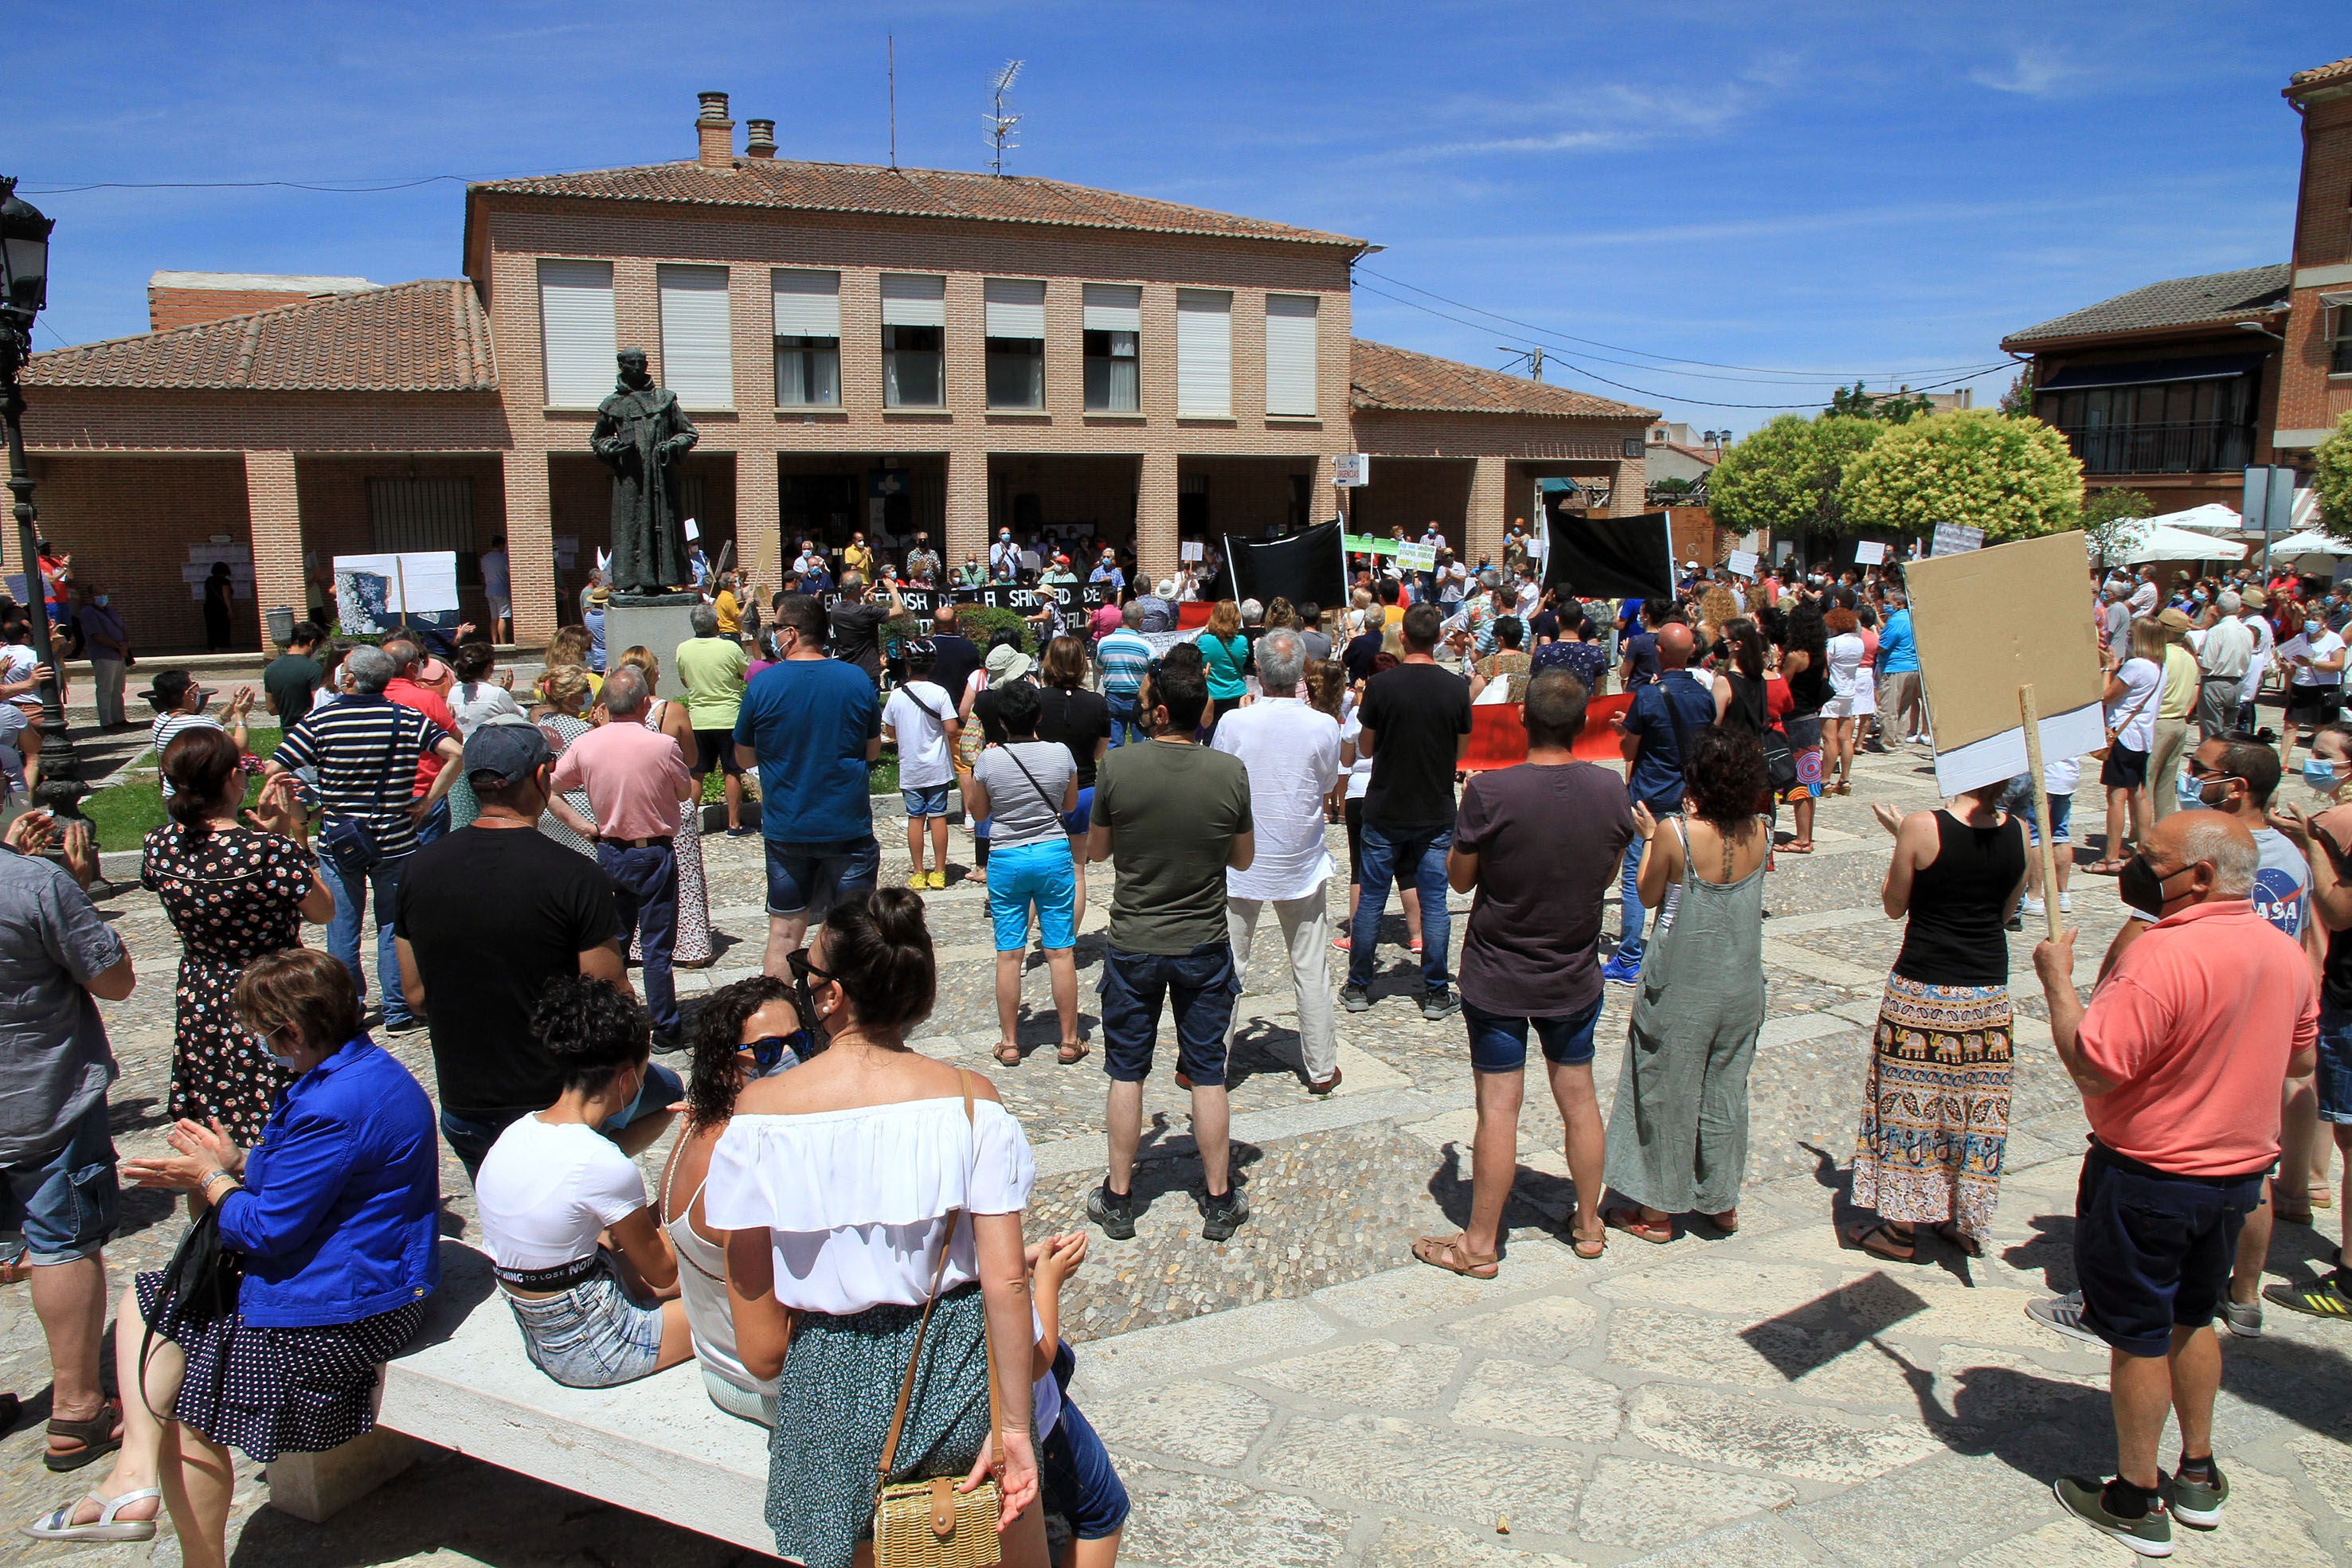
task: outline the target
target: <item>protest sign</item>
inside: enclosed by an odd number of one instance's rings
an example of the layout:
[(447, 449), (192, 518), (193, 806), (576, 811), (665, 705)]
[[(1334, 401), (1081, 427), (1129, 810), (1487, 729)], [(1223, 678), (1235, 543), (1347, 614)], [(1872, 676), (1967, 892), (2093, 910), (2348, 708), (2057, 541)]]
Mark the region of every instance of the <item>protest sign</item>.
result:
[(451, 633), (459, 622), (459, 601), (455, 551), (381, 553), (333, 557), (332, 561), (339, 621), (345, 633), (378, 635), (405, 627), (421, 627)]
[(1369, 484), (1369, 455), (1358, 453), (1338, 455), (1333, 460), (1333, 484), (1339, 487), (1360, 487)]
[(1934, 527), (1932, 554), (1938, 557), (1977, 550), (1982, 547), (1983, 533), (1981, 529), (1961, 525), (1939, 523)]
[(1374, 536), (1348, 534), (1342, 537), (1343, 549), (1349, 554), (1397, 555), (1401, 541)]
[(1735, 576), (1753, 580), (1759, 559), (1756, 552), (1736, 550), (1729, 552), (1727, 563), (1728, 569)]
[(1886, 552), (1885, 543), (1879, 541), (1863, 541), (1856, 544), (1854, 559), (1857, 565), (1879, 565), (1885, 562)]
[(1180, 559), (1186, 563), (1196, 563), (1203, 560), (1204, 551), (1204, 542), (1198, 540), (1184, 540), (1180, 547)]

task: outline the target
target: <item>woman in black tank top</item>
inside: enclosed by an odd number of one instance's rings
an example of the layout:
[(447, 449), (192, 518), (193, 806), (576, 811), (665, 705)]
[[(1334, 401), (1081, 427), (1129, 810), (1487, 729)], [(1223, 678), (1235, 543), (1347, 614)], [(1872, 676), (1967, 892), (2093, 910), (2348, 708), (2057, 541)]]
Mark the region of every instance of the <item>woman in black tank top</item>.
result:
[(2011, 1024), (2005, 922), (2024, 883), (2028, 860), (2021, 822), (1998, 808), (2008, 783), (2000, 779), (1955, 797), (1938, 810), (1904, 815), (1881, 803), (1873, 811), (1897, 840), (1882, 894), (1887, 915), (1907, 919), (1906, 937), (1887, 982), (1869, 1061), (1853, 1171), (1853, 1203), (1875, 1214), (1850, 1238), (1867, 1252), (1902, 1261), (1914, 1257), (1916, 1225), (1925, 1223), (1966, 1255), (1980, 1257), (1998, 1196), (2011, 1088)]

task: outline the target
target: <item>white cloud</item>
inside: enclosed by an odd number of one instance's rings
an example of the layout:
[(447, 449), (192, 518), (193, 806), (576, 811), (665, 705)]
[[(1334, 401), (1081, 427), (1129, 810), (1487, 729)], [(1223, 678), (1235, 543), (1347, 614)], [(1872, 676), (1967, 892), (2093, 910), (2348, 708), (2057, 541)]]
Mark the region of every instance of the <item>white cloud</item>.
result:
[(2067, 62), (2054, 50), (2038, 47), (2019, 47), (2006, 68), (1979, 68), (1969, 73), (1969, 78), (1980, 86), (2004, 93), (2044, 99), (2057, 97), (2062, 86), (2084, 74), (2081, 68)]

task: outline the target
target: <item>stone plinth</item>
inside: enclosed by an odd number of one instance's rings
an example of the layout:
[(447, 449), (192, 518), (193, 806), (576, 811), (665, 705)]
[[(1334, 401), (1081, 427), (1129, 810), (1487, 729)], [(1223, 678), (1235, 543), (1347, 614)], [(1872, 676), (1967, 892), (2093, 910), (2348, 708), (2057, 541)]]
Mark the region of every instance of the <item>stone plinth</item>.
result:
[(654, 596), (614, 595), (605, 611), (605, 643), (608, 672), (627, 647), (643, 644), (657, 656), (661, 669), (656, 695), (682, 699), (686, 693), (677, 669), (676, 648), (695, 635), (690, 618), (693, 609), (702, 602), (698, 595), (689, 592)]

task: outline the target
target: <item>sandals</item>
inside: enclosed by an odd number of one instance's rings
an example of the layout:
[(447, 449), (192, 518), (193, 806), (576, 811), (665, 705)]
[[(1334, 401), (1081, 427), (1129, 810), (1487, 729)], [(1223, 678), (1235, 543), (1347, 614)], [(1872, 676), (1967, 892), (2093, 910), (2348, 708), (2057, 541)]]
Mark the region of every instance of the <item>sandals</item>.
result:
[(1492, 1280), (1498, 1274), (1499, 1254), (1480, 1255), (1468, 1251), (1465, 1235), (1458, 1233), (1451, 1237), (1420, 1237), (1411, 1246), (1412, 1254), (1422, 1262), (1466, 1278)]
[(1890, 1261), (1916, 1262), (1916, 1229), (1908, 1239), (1895, 1232), (1891, 1222), (1877, 1218), (1844, 1238), (1849, 1244), (1872, 1255)]
[(1576, 1257), (1588, 1260), (1599, 1260), (1605, 1253), (1607, 1241), (1607, 1228), (1605, 1221), (1599, 1236), (1588, 1237), (1576, 1233), (1572, 1216), (1568, 1240)]
[(1057, 1061), (1064, 1065), (1074, 1064), (1085, 1059), (1090, 1049), (1083, 1040), (1064, 1040), (1057, 1047)]
[(1675, 1239), (1675, 1228), (1671, 1218), (1663, 1222), (1651, 1222), (1643, 1219), (1639, 1209), (1628, 1207), (1603, 1209), (1601, 1217), (1604, 1227), (1622, 1230), (1636, 1239), (1654, 1245), (1666, 1245)]
[(63, 1437), (76, 1440), (81, 1447), (69, 1450), (46, 1449), (43, 1458), (44, 1466), (53, 1473), (67, 1473), (82, 1468), (121, 1448), (121, 1409), (118, 1401), (109, 1399), (96, 1416), (81, 1419), (50, 1418), (47, 1424), (47, 1434), (50, 1438)]
[(1959, 1230), (1954, 1222), (1948, 1221), (1936, 1223), (1933, 1228), (1935, 1233), (1965, 1256), (1971, 1259), (1982, 1259), (1985, 1254), (1982, 1240)]
[(2087, 874), (2101, 875), (2117, 875), (2129, 862), (2124, 860), (2104, 859), (2091, 863), (2082, 868)]
[(154, 1538), (158, 1519), (121, 1520), (117, 1517), (121, 1510), (131, 1503), (163, 1497), (160, 1488), (134, 1489), (109, 1500), (93, 1490), (82, 1500), (100, 1505), (100, 1511), (96, 1521), (81, 1523), (70, 1522), (79, 1501), (54, 1511), (21, 1529), (22, 1533), (36, 1540), (92, 1542), (144, 1542)]
[(1778, 852), (1802, 855), (1806, 855), (1814, 852), (1814, 847), (1810, 841), (1801, 844), (1793, 841), (1779, 846)]
[(1739, 1228), (1738, 1211), (1736, 1207), (1704, 1217), (1726, 1238), (1738, 1234)]
[(1023, 1060), (1022, 1052), (1018, 1045), (1013, 1042), (1001, 1042), (993, 1050), (994, 1060), (1002, 1066), (1012, 1067), (1020, 1065)]

